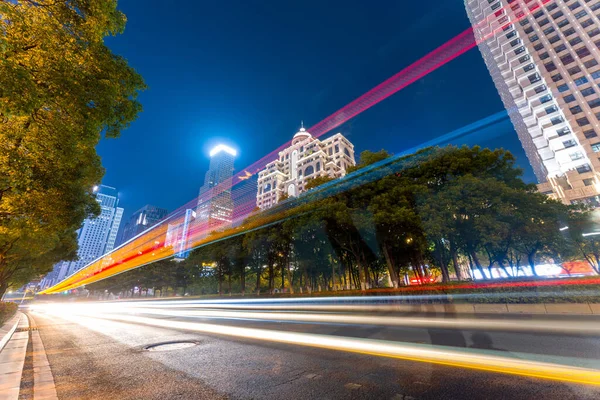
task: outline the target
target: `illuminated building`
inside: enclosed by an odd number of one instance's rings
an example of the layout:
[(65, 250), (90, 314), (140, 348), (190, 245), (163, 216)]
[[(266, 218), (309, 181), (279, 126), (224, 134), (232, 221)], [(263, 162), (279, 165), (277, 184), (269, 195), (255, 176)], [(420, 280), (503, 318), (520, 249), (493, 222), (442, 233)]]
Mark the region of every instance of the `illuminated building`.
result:
[(314, 137), (302, 127), (299, 132), (294, 135), (291, 146), (279, 152), (277, 159), (269, 163), (265, 167), (258, 175), (258, 186), (256, 200), (258, 207), (262, 209), (270, 208), (280, 200), (284, 194), (289, 197), (297, 196), (303, 192), (308, 181), (316, 177), (325, 176), (337, 178), (345, 175), (347, 167), (355, 165), (354, 147), (340, 132), (322, 141)]
[(130, 218), (128, 222), (125, 225), (120, 243), (124, 243), (148, 229), (155, 225), (166, 217), (168, 213), (168, 210), (150, 205), (147, 205), (136, 211)]
[(226, 229), (231, 226), (233, 214), (233, 203), (231, 195), (233, 171), (234, 171), (234, 160), (237, 152), (230, 147), (221, 144), (213, 148), (210, 152), (210, 159), (209, 170), (206, 172), (204, 184), (200, 189), (196, 212), (196, 225), (201, 235), (206, 235), (213, 231)]
[(566, 203), (583, 202), (600, 206), (600, 159), (600, 126), (600, 91), (598, 85), (600, 81), (600, 24), (597, 16), (600, 12), (600, 0), (539, 1), (535, 0), (464, 0), (479, 48), (539, 182), (539, 190)]
[(123, 208), (118, 207), (118, 194), (115, 188), (103, 185), (98, 186), (100, 187), (95, 188), (96, 198), (101, 208), (101, 213), (97, 218), (84, 220), (81, 228), (77, 231), (78, 239), (78, 260), (74, 261), (66, 261), (56, 264), (53, 271), (39, 284), (43, 288), (49, 287), (67, 277), (108, 252), (112, 251), (114, 247), (123, 212)]

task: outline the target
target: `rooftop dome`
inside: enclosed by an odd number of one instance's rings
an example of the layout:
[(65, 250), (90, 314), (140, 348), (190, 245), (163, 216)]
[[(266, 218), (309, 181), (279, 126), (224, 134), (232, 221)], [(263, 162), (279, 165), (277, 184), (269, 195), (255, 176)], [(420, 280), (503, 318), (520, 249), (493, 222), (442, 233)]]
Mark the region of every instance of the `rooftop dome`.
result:
[(294, 138), (303, 137), (303, 138), (307, 137), (311, 137), (312, 135), (308, 132), (306, 131), (304, 127), (302, 127), (294, 136)]

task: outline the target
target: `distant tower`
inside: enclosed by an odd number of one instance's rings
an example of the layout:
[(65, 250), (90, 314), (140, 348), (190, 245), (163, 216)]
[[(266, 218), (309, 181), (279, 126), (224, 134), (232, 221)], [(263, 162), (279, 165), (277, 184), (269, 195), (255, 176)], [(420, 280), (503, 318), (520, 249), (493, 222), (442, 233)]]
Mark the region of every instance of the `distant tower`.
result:
[(481, 53), (539, 182), (539, 190), (568, 204), (580, 202), (600, 206), (600, 137), (600, 91), (598, 87), (600, 80), (600, 24), (598, 18), (600, 3), (594, 0), (577, 1), (465, 0), (466, 9)]
[(133, 214), (125, 225), (120, 243), (124, 243), (148, 229), (150, 228), (165, 218), (168, 214), (168, 210), (150, 205), (146, 205), (134, 213)]
[(61, 281), (79, 270), (104, 254), (113, 250), (121, 221), (123, 212), (123, 208), (118, 207), (118, 194), (116, 188), (103, 185), (98, 186), (100, 187), (95, 188), (96, 198), (101, 208), (101, 213), (97, 218), (84, 220), (83, 224), (78, 231), (78, 254), (79, 260), (70, 262), (61, 262), (55, 265), (54, 269), (43, 282), (43, 287), (49, 287)]
[(204, 184), (200, 190), (196, 214), (197, 215), (196, 228), (200, 236), (204, 236), (213, 231), (226, 229), (231, 227), (233, 216), (233, 203), (231, 193), (234, 162), (237, 152), (230, 147), (221, 144), (213, 148), (210, 152), (210, 162), (209, 169), (206, 174)]

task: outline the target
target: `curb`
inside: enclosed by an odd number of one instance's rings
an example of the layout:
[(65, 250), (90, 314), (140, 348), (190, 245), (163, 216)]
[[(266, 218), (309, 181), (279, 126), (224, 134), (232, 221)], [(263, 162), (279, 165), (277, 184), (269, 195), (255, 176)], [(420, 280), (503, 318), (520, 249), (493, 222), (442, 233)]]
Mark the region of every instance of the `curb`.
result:
[(21, 314), (18, 310), (13, 317), (0, 328), (0, 352), (3, 349), (10, 339), (15, 331), (21, 318)]

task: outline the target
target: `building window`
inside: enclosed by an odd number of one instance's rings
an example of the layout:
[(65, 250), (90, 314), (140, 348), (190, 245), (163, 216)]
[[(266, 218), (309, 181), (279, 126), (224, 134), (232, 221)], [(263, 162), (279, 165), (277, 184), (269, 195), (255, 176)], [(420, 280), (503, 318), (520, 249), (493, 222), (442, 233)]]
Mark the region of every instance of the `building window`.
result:
[(600, 98), (596, 98), (598, 99), (593, 99), (588, 102), (589, 106), (592, 108), (594, 108), (600, 106)]
[(339, 146), (337, 143), (335, 146), (335, 153), (339, 153)]
[(574, 83), (578, 86), (582, 85), (589, 82), (585, 76), (582, 77), (574, 80)]
[(584, 96), (588, 96), (593, 94), (595, 93), (595, 89), (594, 91), (593, 87), (587, 87), (589, 88), (582, 89), (581, 92)]
[(598, 143), (591, 145), (591, 147), (592, 151), (596, 153), (600, 152), (600, 143)]
[(548, 53), (549, 52), (545, 52), (541, 54), (540, 55), (540, 59), (543, 60), (544, 60), (550, 57)]
[(586, 68), (590, 68), (595, 66), (598, 65), (598, 61), (595, 60), (597, 59), (592, 58), (592, 59), (585, 62), (584, 61), (584, 65)]
[(570, 112), (574, 115), (575, 115), (582, 112), (582, 110), (580, 106), (578, 105), (570, 108)]
[(572, 46), (574, 46), (582, 42), (582, 41), (581, 37), (577, 36), (569, 41), (569, 44)]
[(305, 170), (305, 176), (308, 176), (313, 174), (314, 173), (314, 169), (313, 166), (308, 166)]
[(591, 54), (591, 53), (587, 47), (585, 46), (582, 47), (575, 50), (575, 51), (579, 58), (583, 58)]
[(558, 53), (563, 52), (561, 51), (566, 50), (566, 45), (562, 44), (560, 45), (555, 48), (555, 52)]
[(563, 79), (562, 75), (560, 74), (556, 74), (551, 77), (551, 78), (553, 82), (557, 82)]
[(535, 68), (533, 64), (531, 63), (527, 65), (524, 68), (524, 72), (527, 72), (534, 69)]
[(534, 48), (537, 52), (538, 51), (542, 50), (544, 47), (543, 43), (539, 43), (534, 46)]
[(584, 186), (592, 186), (594, 182), (594, 179), (592, 178), (586, 178), (588, 179), (583, 179)]
[(565, 121), (564, 120), (561, 116), (559, 116), (551, 119), (551, 121), (552, 125), (556, 125), (561, 123)]
[(521, 57), (517, 60), (521, 63), (525, 62), (530, 60), (530, 56), (529, 55), (525, 55)]
[(552, 100), (552, 96), (550, 95), (546, 95), (540, 98), (541, 105), (542, 104), (546, 103)]
[(546, 90), (548, 88), (544, 85), (539, 85), (541, 86), (536, 87), (534, 90), (536, 94), (538, 94)]
[(583, 132), (584, 136), (588, 139), (592, 138), (597, 137), (597, 135), (595, 131), (593, 130), (587, 130)]
[(575, 29), (572, 27), (570, 27), (570, 28), (564, 31), (565, 36), (570, 36), (570, 35), (575, 33)]
[(561, 85), (557, 87), (558, 91), (562, 93), (563, 92), (567, 91), (569, 89), (567, 84), (562, 84), (564, 85)]
[(551, 61), (552, 62), (547, 63), (544, 65), (547, 71), (547, 72), (551, 72), (557, 69), (556, 65)]
[(271, 187), (272, 188), (270, 183), (269, 183), (265, 185), (264, 191), (265, 193), (271, 191)]
[(589, 120), (585, 117), (583, 117), (576, 120), (576, 121), (579, 126), (583, 126), (588, 125), (590, 124)]
[(584, 173), (589, 172), (591, 171), (591, 167), (589, 164), (585, 164), (576, 168), (576, 169), (580, 174)]
[(578, 67), (577, 65), (573, 67), (567, 70), (567, 72), (571, 75), (575, 75), (582, 71), (581, 70), (579, 66)]
[(330, 146), (329, 150), (328, 154), (329, 152), (329, 156), (331, 156), (333, 151), (331, 147)]
[(575, 99), (574, 95), (570, 94), (564, 97), (563, 98), (566, 103), (571, 103), (569, 102), (575, 101)]
[(529, 37), (529, 38), (531, 42), (535, 42), (535, 41), (539, 40), (539, 38), (537, 34), (535, 34)]
[(572, 140), (564, 141), (563, 144), (565, 148), (568, 148), (573, 147), (577, 145), (577, 143), (576, 141), (571, 139)]
[(316, 171), (319, 172), (321, 168), (320, 163), (321, 162), (317, 162), (316, 167)]
[(522, 46), (520, 47), (515, 50), (515, 55), (521, 54), (521, 53), (525, 51), (525, 48)]
[(567, 65), (575, 61), (571, 54), (567, 54), (561, 57), (560, 58), (561, 62), (565, 65)]
[(558, 136), (564, 136), (570, 133), (571, 133), (569, 127), (565, 127), (558, 130), (557, 131)]

